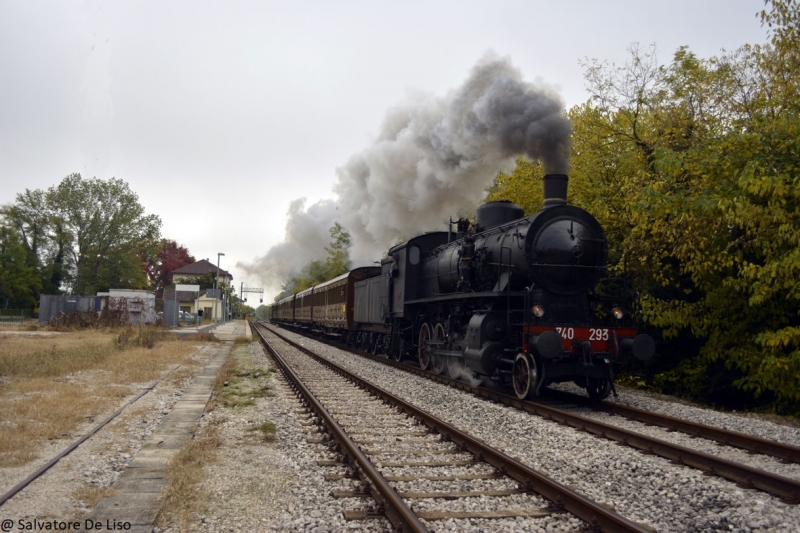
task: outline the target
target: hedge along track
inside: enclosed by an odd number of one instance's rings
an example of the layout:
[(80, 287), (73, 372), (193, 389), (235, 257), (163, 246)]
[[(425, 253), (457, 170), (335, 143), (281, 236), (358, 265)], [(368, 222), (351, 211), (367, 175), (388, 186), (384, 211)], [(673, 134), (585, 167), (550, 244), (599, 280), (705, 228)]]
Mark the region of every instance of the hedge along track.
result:
[[(374, 514), (385, 514), (397, 531), (430, 531), (424, 522), (456, 518), (490, 518), (541, 517), (565, 511), (585, 521), (582, 531), (642, 532), (647, 530), (513, 459), (450, 425), (356, 376), (290, 340), (281, 339), (312, 358), (292, 362), (293, 368), (266, 340), (264, 326), (257, 326), (255, 330), (291, 385), (317, 416), (336, 444), (332, 449), (340, 453), (364, 484), (355, 490), (334, 491), (334, 497), (372, 496), (378, 504), (365, 509), (345, 511), (345, 519), (362, 519)], [(462, 481), (459, 490), (440, 491), (414, 490), (414, 482)], [(498, 508), (491, 510), (459, 510), (459, 500), (475, 497), (492, 502)], [(445, 500), (450, 510), (430, 509), (441, 500)], [(477, 486), (474, 490), (464, 490), (463, 485), (466, 481)], [(440, 467), (457, 468), (456, 472), (441, 473)], [(401, 469), (401, 476), (390, 473), (397, 468)], [(400, 491), (392, 483), (403, 484)], [(346, 476), (328, 476), (332, 479)], [(415, 502), (412, 507), (406, 500)]]
[[(547, 405), (540, 401), (520, 400), (513, 396), (482, 387), (477, 387), (456, 379), (426, 371), (414, 366), (379, 356), (349, 349), (353, 353), (474, 394), (487, 399), (522, 410), (573, 428), (635, 448), (646, 454), (653, 454), (667, 459), (674, 463), (699, 469), (708, 475), (715, 475), (737, 483), (740, 487), (760, 490), (781, 498), (785, 503), (800, 504), (800, 481), (749, 466), (599, 421)], [(797, 447), (764, 440), (739, 433), (711, 427), (650, 412), (645, 416), (642, 411), (607, 402), (595, 402), (567, 393), (555, 394), (567, 401), (615, 413), (630, 419), (717, 441), (720, 445), (730, 445), (746, 449), (752, 453), (762, 453), (773, 456), (785, 462), (797, 462), (800, 457), (800, 451)], [(272, 332), (290, 342), (278, 333)]]

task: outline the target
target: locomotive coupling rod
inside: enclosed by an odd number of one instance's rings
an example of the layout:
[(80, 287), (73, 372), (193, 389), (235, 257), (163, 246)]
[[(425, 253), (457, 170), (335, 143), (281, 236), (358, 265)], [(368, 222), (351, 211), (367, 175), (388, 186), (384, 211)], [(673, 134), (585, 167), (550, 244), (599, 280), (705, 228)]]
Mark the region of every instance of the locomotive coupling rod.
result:
[(355, 444), (345, 431), (305, 385), (296, 374), (277, 353), (260, 331), (257, 330), (262, 343), (280, 365), (286, 377), (290, 379), (306, 399), (309, 405), (325, 423), (328, 429), (333, 435), (335, 440), (343, 447), (343, 451), (357, 462), (362, 471), (366, 474), (381, 496), (385, 507), (386, 514), (395, 527), (402, 527), (404, 532), (429, 533), (430, 531), (411, 510), (397, 493), (364, 454)]

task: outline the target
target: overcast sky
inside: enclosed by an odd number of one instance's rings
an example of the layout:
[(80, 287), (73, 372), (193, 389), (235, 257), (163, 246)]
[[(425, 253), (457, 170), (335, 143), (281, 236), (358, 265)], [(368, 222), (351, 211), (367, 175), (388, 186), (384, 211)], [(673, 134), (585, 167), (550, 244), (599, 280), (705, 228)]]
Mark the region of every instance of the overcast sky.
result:
[(461, 86), (487, 51), (507, 59), (527, 81), (545, 83), (557, 89), (567, 108), (587, 101), (581, 61), (591, 58), (623, 65), (631, 43), (656, 44), (661, 62), (667, 62), (682, 44), (704, 59), (749, 43), (764, 43), (768, 36), (755, 14), (763, 8), (763, 0), (453, 1), (225, 1), (76, 1), (0, 0), (0, 204), (11, 202), (24, 188), (49, 188), (72, 172), (104, 179), (115, 177), (127, 181), (147, 210), (162, 217), (164, 236), (186, 246), (195, 257), (215, 261), (222, 251), (221, 267), (232, 272), (235, 285), (261, 286), (265, 282), (235, 265), (251, 263), (283, 240), (289, 207), (297, 198), (306, 197), (305, 208), (334, 195), (338, 168), (373, 144), (389, 111), (421, 94), (441, 99)]

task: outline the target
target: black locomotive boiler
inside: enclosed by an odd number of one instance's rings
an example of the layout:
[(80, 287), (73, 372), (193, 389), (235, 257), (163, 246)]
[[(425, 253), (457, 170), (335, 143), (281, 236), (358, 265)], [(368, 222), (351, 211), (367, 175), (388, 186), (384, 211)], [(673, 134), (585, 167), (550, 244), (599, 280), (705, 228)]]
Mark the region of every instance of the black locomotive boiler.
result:
[[(633, 327), (620, 297), (596, 295), (594, 289), (606, 270), (607, 242), (603, 229), (591, 213), (566, 203), (567, 175), (553, 174), (545, 176), (545, 200), (543, 209), (526, 217), (518, 205), (507, 202), (490, 202), (478, 208), (476, 225), (470, 229), (468, 221), (458, 221), (458, 233), (444, 232), (426, 233), (391, 248), (381, 263), (380, 275), (357, 276), (334, 297), (341, 301), (352, 296), (353, 320), (343, 328), (330, 328), (307, 318), (314, 313), (302, 308), (302, 301), (325, 303), (322, 297), (298, 299), (292, 296), (275, 304), (283, 312), (275, 321), (338, 336), (361, 347), (392, 356), (399, 360), (413, 353), (421, 368), (457, 376), (466, 373), (511, 385), (518, 398), (534, 397), (549, 383), (573, 381), (594, 398), (606, 398), (613, 388), (613, 362), (624, 355), (647, 361), (654, 354), (654, 340)], [(326, 283), (310, 290), (326, 291)]]

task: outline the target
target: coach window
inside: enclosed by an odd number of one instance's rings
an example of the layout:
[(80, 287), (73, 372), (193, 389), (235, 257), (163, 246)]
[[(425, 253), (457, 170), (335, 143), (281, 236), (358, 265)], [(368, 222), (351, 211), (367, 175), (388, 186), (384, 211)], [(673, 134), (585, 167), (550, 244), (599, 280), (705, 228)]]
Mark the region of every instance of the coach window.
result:
[(410, 246), (408, 253), (408, 260), (411, 265), (418, 265), (420, 258), (420, 251), (419, 247), (415, 246)]
[(332, 303), (341, 303), (345, 301), (345, 285), (343, 284), (333, 289), (333, 297)]

